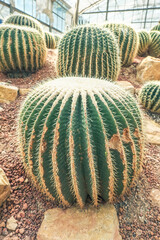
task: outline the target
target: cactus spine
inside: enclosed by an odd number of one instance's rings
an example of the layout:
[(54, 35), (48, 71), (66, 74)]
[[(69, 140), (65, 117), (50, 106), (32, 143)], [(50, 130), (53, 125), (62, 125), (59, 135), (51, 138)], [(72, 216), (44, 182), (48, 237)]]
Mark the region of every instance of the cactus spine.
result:
[(43, 38), (40, 33), (36, 30), (35, 29), (18, 26), (10, 25), (3, 25), (3, 23), (0, 27), (0, 70), (3, 72), (9, 73), (13, 72), (33, 72), (37, 70), (42, 67), (45, 61), (46, 57), (46, 47), (45, 42)]
[(138, 32), (139, 38), (139, 43), (138, 54), (139, 56), (143, 56), (148, 50), (148, 48), (151, 42), (151, 37), (149, 33), (145, 30), (142, 30)]
[(160, 113), (160, 82), (158, 81), (151, 81), (153, 82), (149, 82), (142, 87), (140, 92), (139, 94), (139, 98), (140, 102), (143, 106), (143, 107), (152, 112)]
[(42, 27), (40, 23), (41, 22), (39, 22), (35, 19), (29, 16), (21, 14), (14, 14), (10, 15), (5, 19), (3, 23), (6, 24), (12, 24), (16, 25), (25, 26), (29, 27), (34, 28), (39, 31), (42, 35), (44, 35)]
[(149, 46), (149, 55), (153, 56), (154, 57), (158, 57), (156, 58), (160, 57), (160, 32), (158, 31), (152, 31), (150, 32), (151, 38), (151, 44)]
[(97, 27), (83, 26), (81, 27), (77, 27), (73, 29), (64, 35), (59, 44), (58, 51), (58, 58), (57, 67), (59, 76), (68, 76), (75, 75), (73, 76), (93, 77), (113, 80), (113, 81), (117, 79), (119, 73), (120, 67), (119, 51), (117, 43), (113, 36), (111, 32)]
[(45, 37), (46, 47), (50, 49), (55, 49), (56, 48), (56, 44), (55, 39), (53, 34), (49, 32), (45, 32)]
[(69, 206), (76, 201), (81, 208), (85, 204), (88, 194), (92, 200), (94, 205), (97, 206), (99, 195), (106, 201), (113, 202), (119, 197), (122, 197), (132, 184), (141, 170), (143, 154), (143, 145), (141, 116), (137, 105), (134, 99), (121, 88), (110, 82), (102, 80), (86, 78), (69, 77), (67, 78), (62, 78), (47, 82), (38, 87), (28, 96), (21, 109), (19, 117), (19, 135), (21, 150), (26, 171), (36, 186), (52, 200), (57, 200), (65, 206)]
[(139, 42), (138, 35), (135, 30), (131, 27), (124, 24), (112, 23), (110, 23), (106, 22), (106, 23), (102, 25), (105, 28), (109, 28), (113, 33), (117, 39), (120, 50), (121, 62), (122, 66), (127, 66), (131, 64), (136, 56), (137, 55)]

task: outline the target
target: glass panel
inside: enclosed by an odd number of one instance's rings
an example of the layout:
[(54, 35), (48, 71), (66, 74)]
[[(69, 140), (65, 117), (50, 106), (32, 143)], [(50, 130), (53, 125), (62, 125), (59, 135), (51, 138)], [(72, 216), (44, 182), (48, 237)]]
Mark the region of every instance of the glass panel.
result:
[(15, 7), (23, 11), (24, 11), (24, 1), (22, 0), (15, 0)]
[(29, 14), (30, 15), (32, 15), (33, 5), (33, 0), (25, 0), (25, 12)]

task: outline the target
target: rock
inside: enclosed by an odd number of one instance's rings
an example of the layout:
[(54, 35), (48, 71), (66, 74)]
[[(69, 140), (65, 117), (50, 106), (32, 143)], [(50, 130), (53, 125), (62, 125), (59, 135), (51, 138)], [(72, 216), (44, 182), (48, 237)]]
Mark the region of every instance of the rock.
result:
[(137, 80), (141, 83), (143, 84), (148, 81), (156, 80), (160, 80), (160, 70), (159, 72), (160, 66), (160, 59), (158, 58), (156, 58), (149, 56), (145, 58), (137, 67)]
[(155, 121), (148, 119), (150, 118), (144, 118), (144, 128), (145, 138), (146, 142), (153, 144), (160, 145), (160, 126), (159, 124), (154, 122)]
[(25, 212), (23, 211), (21, 211), (17, 214), (16, 218), (19, 219), (26, 217), (25, 216)]
[(28, 206), (27, 203), (24, 203), (23, 206), (22, 210), (23, 208), (23, 210), (27, 210)]
[(7, 236), (8, 234), (7, 228), (3, 228), (2, 233), (3, 236)]
[(10, 186), (10, 184), (3, 170), (3, 169), (0, 168), (0, 206), (2, 206), (3, 202), (9, 197), (11, 189)]
[(11, 217), (7, 220), (7, 229), (12, 231), (16, 231), (15, 230), (17, 227), (17, 221), (13, 216)]
[(4, 110), (1, 106), (0, 108), (0, 112), (4, 111)]
[(5, 226), (5, 222), (1, 222), (0, 224), (0, 228), (4, 228)]
[(121, 87), (123, 88), (128, 92), (133, 95), (134, 95), (135, 91), (134, 87), (130, 82), (126, 81), (117, 81), (117, 84)]
[(21, 228), (20, 230), (19, 228), (19, 233), (22, 234), (23, 234), (25, 230), (23, 229), (25, 228)]
[(160, 190), (158, 189), (152, 189), (151, 194), (150, 192), (151, 197), (156, 204), (158, 204), (159, 209), (160, 207)]
[(5, 83), (1, 82), (0, 85), (0, 102), (5, 103), (5, 102), (7, 103), (11, 101), (13, 101), (17, 98), (18, 94), (18, 88), (14, 86), (9, 85)]
[(26, 95), (32, 90), (28, 88), (29, 89), (24, 88), (20, 88), (19, 91), (19, 95), (22, 96)]
[(45, 212), (44, 219), (40, 228), (37, 235), (37, 240), (96, 240), (103, 240), (101, 239), (110, 240), (120, 240), (122, 239), (119, 233), (119, 225), (116, 210), (113, 204), (104, 204), (97, 208), (90, 206), (86, 209), (81, 210), (74, 207), (65, 210), (58, 208), (50, 209)]

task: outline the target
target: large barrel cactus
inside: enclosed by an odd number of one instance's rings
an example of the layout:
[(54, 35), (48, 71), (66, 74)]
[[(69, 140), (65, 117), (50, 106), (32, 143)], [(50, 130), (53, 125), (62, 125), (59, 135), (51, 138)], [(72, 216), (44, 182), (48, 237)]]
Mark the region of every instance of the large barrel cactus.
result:
[(153, 56), (154, 57), (158, 57), (156, 58), (160, 57), (160, 31), (152, 31), (150, 32), (151, 38), (151, 42), (149, 46), (149, 55)]
[(55, 39), (53, 34), (49, 32), (45, 32), (45, 37), (46, 47), (50, 49), (55, 49), (56, 48), (56, 44)]
[(61, 36), (57, 34), (54, 34), (55, 44), (55, 48), (58, 48), (59, 43), (61, 39)]
[(151, 31), (160, 31), (160, 24), (158, 24), (152, 28)]
[(18, 26), (10, 25), (1, 25), (0, 28), (0, 70), (3, 72), (9, 73), (14, 72), (12, 73), (19, 72), (34, 72), (43, 66), (44, 63), (46, 58), (46, 45), (44, 40), (41, 34), (35, 29)]
[(117, 43), (112, 34), (109, 30), (104, 30), (100, 28), (92, 26), (81, 26), (73, 29), (64, 35), (59, 44), (58, 51), (58, 58), (57, 67), (59, 76), (68, 76), (75, 75), (73, 76), (93, 77), (113, 80), (113, 81), (117, 79), (120, 68), (119, 50)]
[(118, 43), (120, 50), (121, 62), (122, 66), (127, 66), (131, 64), (136, 56), (138, 51), (139, 41), (137, 32), (130, 26), (124, 24), (112, 23), (107, 22), (102, 25), (105, 28), (109, 28), (114, 34), (118, 42)]
[(21, 14), (13, 13), (15, 14), (10, 15), (4, 20), (4, 24), (12, 24), (16, 25), (25, 26), (29, 27), (34, 28), (39, 31), (42, 35), (44, 34), (43, 31), (41, 24), (35, 19), (29, 16)]
[(139, 43), (138, 54), (139, 56), (143, 56), (148, 50), (149, 46), (151, 42), (151, 37), (149, 33), (145, 30), (142, 30), (138, 32), (139, 39)]
[(132, 184), (141, 170), (143, 154), (143, 144), (141, 114), (134, 99), (121, 88), (108, 81), (96, 79), (72, 77), (68, 77), (46, 82), (36, 88), (29, 94), (20, 111), (19, 120), (19, 138), (23, 160), (26, 171), (36, 186), (52, 200), (56, 200), (61, 204), (68, 207), (76, 201), (80, 207), (83, 207), (89, 195), (94, 205), (97, 206), (100, 197), (106, 201), (112, 202), (124, 195)]
[(143, 107), (152, 112), (159, 113), (160, 113), (160, 81), (153, 81), (146, 83), (141, 89), (139, 94), (139, 98), (140, 102), (143, 106)]

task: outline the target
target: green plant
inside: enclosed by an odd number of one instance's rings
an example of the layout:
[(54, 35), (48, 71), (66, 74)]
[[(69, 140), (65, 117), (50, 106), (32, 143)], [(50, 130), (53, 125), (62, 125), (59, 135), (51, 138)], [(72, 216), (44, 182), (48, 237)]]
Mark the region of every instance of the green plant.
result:
[(64, 35), (59, 44), (58, 51), (58, 58), (57, 67), (59, 76), (68, 76), (72, 75), (76, 76), (91, 77), (101, 78), (111, 80), (116, 80), (118, 76), (120, 68), (119, 50), (117, 43), (112, 34), (109, 30), (104, 30), (100, 28), (92, 26), (81, 26), (73, 29)]
[(117, 39), (120, 50), (121, 62), (122, 66), (126, 66), (130, 65), (133, 61), (137, 54), (138, 50), (139, 41), (137, 32), (130, 26), (124, 24), (112, 23), (107, 22), (102, 25), (103, 28), (108, 28), (112, 31), (116, 38)]
[(42, 27), (40, 23), (40, 22), (33, 18), (29, 16), (21, 14), (16, 14), (18, 13), (10, 15), (7, 17), (6, 17), (3, 23), (6, 24), (12, 24), (16, 25), (25, 26), (29, 27), (34, 28), (39, 31), (42, 35), (44, 35)]
[(139, 38), (139, 43), (138, 54), (139, 56), (143, 56), (148, 50), (149, 46), (151, 42), (151, 37), (149, 33), (145, 30), (142, 30), (138, 32)]
[(149, 55), (153, 56), (154, 57), (158, 57), (156, 58), (160, 57), (160, 31), (152, 31), (150, 32), (151, 38), (151, 42), (149, 46)]
[(159, 24), (155, 26), (150, 30), (153, 31), (160, 31), (160, 24)]
[(49, 32), (45, 32), (45, 39), (47, 48), (51, 49), (55, 49), (56, 48), (56, 44), (55, 39), (53, 34)]
[(81, 208), (85, 204), (88, 194), (92, 200), (94, 205), (97, 206), (99, 197), (103, 198), (106, 201), (112, 202), (121, 197), (126, 193), (140, 172), (142, 166), (143, 152), (143, 140), (141, 116), (138, 106), (134, 99), (121, 88), (112, 82), (96, 79), (73, 77), (68, 77), (46, 82), (34, 89), (29, 95), (21, 108), (19, 118), (19, 138), (23, 160), (26, 171), (36, 186), (52, 200), (56, 200), (65, 206), (69, 206), (76, 201)]
[(33, 72), (37, 70), (42, 67), (45, 61), (46, 57), (46, 47), (45, 42), (43, 38), (39, 32), (35, 29), (24, 27), (13, 25), (6, 25), (2, 24), (0, 27), (0, 69), (1, 71), (6, 73), (29, 72)]
[(58, 48), (59, 43), (61, 39), (61, 36), (57, 34), (54, 35), (55, 41), (55, 48)]
[(143, 107), (152, 112), (160, 113), (160, 81), (153, 81), (146, 83), (141, 89), (139, 94), (139, 98), (140, 102), (143, 106)]

